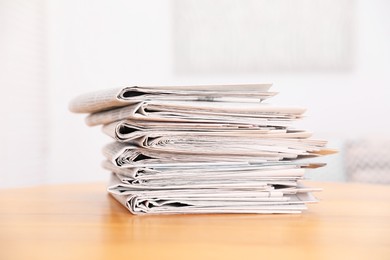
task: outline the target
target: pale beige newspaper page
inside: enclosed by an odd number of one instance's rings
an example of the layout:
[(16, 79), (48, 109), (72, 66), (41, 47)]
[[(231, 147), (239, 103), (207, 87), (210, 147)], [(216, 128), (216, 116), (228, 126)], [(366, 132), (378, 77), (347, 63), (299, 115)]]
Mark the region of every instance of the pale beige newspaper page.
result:
[(268, 91), (272, 84), (242, 84), (238, 85), (211, 85), (189, 86), (156, 86), (152, 87), (144, 86), (135, 86), (104, 90), (87, 93), (80, 96), (71, 101), (69, 108), (72, 112), (79, 113), (91, 113), (110, 109), (136, 103), (147, 100), (182, 100), (197, 101), (195, 100), (229, 102), (233, 101), (240, 102), (258, 102), (264, 100), (277, 94), (277, 93)]
[(102, 124), (108, 124), (117, 121), (126, 119), (135, 120), (143, 120), (167, 122), (184, 122), (182, 123), (195, 122), (250, 124), (261, 125), (265, 126), (269, 125), (278, 126), (288, 126), (291, 120), (300, 119), (306, 109), (295, 107), (277, 107), (259, 103), (239, 103), (187, 101), (189, 102), (171, 101), (145, 101), (139, 103), (124, 107), (101, 112), (93, 113), (86, 118), (87, 125), (92, 126)]
[(136, 117), (137, 110), (142, 106), (142, 103), (137, 103), (135, 104), (129, 105), (121, 108), (113, 109), (101, 112), (94, 113), (88, 116), (85, 120), (87, 125), (90, 126), (94, 126), (102, 124), (107, 124), (127, 118), (132, 118)]
[(81, 95), (72, 100), (69, 105), (69, 111), (76, 113), (88, 113), (122, 106), (124, 102), (120, 99), (118, 97), (121, 91), (120, 87), (115, 89), (97, 91)]

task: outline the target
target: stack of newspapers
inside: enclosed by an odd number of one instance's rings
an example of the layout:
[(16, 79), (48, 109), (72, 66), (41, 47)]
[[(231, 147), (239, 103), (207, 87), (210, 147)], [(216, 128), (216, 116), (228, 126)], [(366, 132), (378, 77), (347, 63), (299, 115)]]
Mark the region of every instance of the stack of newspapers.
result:
[(113, 197), (135, 214), (192, 213), (300, 213), (307, 208), (306, 204), (316, 202), (315, 197), (310, 193), (319, 189), (304, 186), (301, 182), (306, 168), (315, 168), (325, 165), (320, 163), (310, 163), (303, 159), (319, 156), (334, 152), (325, 148), (326, 141), (312, 139), (310, 132), (292, 127), (293, 122), (301, 118), (305, 110), (297, 107), (277, 107), (263, 102), (277, 93), (269, 91), (271, 84), (141, 87), (136, 86), (91, 93), (77, 97), (70, 103), (70, 111), (78, 113), (89, 113), (86, 122), (89, 126), (103, 125), (103, 132), (112, 137), (115, 141), (105, 146), (103, 150), (106, 160), (101, 165), (112, 173), (111, 182), (108, 188)]

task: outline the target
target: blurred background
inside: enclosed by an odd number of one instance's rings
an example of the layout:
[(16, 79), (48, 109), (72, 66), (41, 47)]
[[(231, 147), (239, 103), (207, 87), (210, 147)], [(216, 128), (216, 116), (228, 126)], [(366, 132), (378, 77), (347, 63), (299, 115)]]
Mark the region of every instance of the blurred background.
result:
[(84, 115), (71, 114), (67, 108), (70, 99), (82, 93), (94, 90), (131, 85), (227, 84), (242, 83), (274, 83), (273, 90), (281, 93), (268, 102), (278, 105), (294, 105), (308, 108), (305, 119), (297, 124), (314, 132), (314, 137), (329, 139), (329, 146), (339, 150), (339, 154), (317, 159), (328, 163), (327, 167), (308, 173), (310, 179), (325, 181), (352, 181), (382, 183), (390, 183), (390, 122), (388, 114), (390, 110), (390, 2), (386, 0), (258, 0), (206, 0), (122, 1), (0, 0), (0, 180), (0, 187), (27, 186), (50, 183), (65, 183), (107, 180), (109, 174), (99, 167), (102, 160), (101, 147), (111, 140), (102, 134), (99, 127), (89, 128), (83, 123)]

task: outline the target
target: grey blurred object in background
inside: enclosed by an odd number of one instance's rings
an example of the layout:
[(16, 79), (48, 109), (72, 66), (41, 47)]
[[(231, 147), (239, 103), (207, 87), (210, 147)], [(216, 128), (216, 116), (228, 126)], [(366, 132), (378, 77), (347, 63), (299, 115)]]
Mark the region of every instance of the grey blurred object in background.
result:
[(344, 150), (345, 162), (345, 166), (347, 181), (358, 182), (378, 183), (385, 184), (390, 184), (390, 138), (372, 138), (370, 139), (358, 139), (346, 141)]

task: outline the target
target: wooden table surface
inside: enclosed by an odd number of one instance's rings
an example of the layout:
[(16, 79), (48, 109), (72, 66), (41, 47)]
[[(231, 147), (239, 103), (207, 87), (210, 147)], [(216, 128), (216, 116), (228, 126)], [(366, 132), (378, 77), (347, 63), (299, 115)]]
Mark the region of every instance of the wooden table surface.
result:
[(316, 194), (322, 201), (317, 204), (309, 205), (309, 210), (301, 215), (234, 215), (176, 215), (154, 216), (133, 216), (124, 208), (107, 194), (103, 183), (47, 186), (31, 188), (0, 190), (0, 259), (162, 259), (268, 259), (272, 258), (291, 259), (390, 259), (390, 186), (356, 184), (326, 183), (308, 183), (315, 187), (324, 187), (324, 191)]

